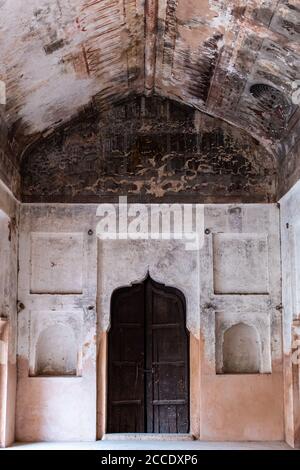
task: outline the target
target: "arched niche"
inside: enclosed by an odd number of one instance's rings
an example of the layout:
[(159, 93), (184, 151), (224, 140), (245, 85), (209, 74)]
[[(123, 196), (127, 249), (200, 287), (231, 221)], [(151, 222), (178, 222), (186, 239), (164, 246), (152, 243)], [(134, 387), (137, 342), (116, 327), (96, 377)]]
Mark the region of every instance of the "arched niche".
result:
[(61, 324), (56, 324), (48, 327), (40, 333), (36, 346), (35, 359), (35, 376), (76, 376), (77, 374), (78, 353), (77, 342), (72, 328)]
[(260, 342), (258, 334), (254, 327), (244, 323), (238, 323), (226, 330), (224, 334), (223, 345), (223, 374), (254, 374), (260, 372)]

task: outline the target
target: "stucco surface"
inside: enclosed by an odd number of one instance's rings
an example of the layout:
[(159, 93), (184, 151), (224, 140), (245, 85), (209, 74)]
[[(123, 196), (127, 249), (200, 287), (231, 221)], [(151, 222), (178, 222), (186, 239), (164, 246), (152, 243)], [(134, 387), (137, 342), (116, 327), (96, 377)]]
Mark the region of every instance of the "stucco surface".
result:
[[(99, 240), (96, 235), (97, 205), (28, 205), (21, 208), (19, 299), (24, 308), (19, 315), (19, 371), (17, 413), (17, 438), (24, 441), (51, 440), (96, 440), (96, 381), (98, 381), (98, 423), (105, 434), (105, 389), (101, 388), (101, 381), (105, 380), (105, 366), (106, 360), (104, 335), (110, 325), (110, 299), (114, 289), (143, 280), (149, 272), (156, 281), (181, 289), (187, 300), (187, 325), (192, 339), (191, 367), (194, 382), (191, 386), (193, 425), (194, 434), (204, 440), (280, 440), (284, 438), (282, 357), (281, 342), (281, 310), (276, 308), (280, 303), (279, 211), (276, 205), (208, 205), (204, 207), (204, 223), (201, 229), (204, 244), (199, 251), (186, 251), (182, 240)], [(81, 334), (76, 336), (78, 349), (82, 354), (82, 377), (35, 377), (30, 374), (36, 360), (35, 346), (40, 333), (51, 324), (67, 325)], [(50, 294), (30, 292), (32, 268), (37, 264), (51, 268), (51, 256), (57, 256), (57, 238), (72, 234), (81, 234), (84, 250), (78, 250), (77, 268), (69, 271), (68, 289), (72, 281), (77, 286), (76, 271), (82, 280), (82, 293), (71, 290), (63, 294), (59, 288)], [(259, 339), (260, 374), (244, 374), (242, 363), (236, 375), (215, 373), (222, 372), (223, 352), (222, 335), (233, 325), (243, 322), (254, 328)], [(224, 278), (224, 292), (218, 293), (214, 285), (214, 272), (218, 265), (214, 261), (213, 238), (219, 233), (225, 233), (227, 237), (240, 238), (242, 248), (233, 252), (222, 251), (232, 269), (240, 262), (245, 266), (235, 292), (227, 293)], [(240, 292), (241, 281), (247, 286), (253, 260), (269, 280), (262, 291), (256, 292), (249, 283), (248, 290)], [(39, 233), (49, 234), (48, 239), (53, 241), (53, 251), (50, 244), (46, 254), (32, 249), (32, 240), (39, 240)], [(260, 238), (264, 241), (262, 247), (266, 254), (257, 261), (257, 242)], [(66, 253), (63, 269), (66, 273), (68, 263), (73, 263)], [(221, 270), (218, 279), (219, 288), (224, 275)], [(243, 261), (246, 252), (249, 265)]]

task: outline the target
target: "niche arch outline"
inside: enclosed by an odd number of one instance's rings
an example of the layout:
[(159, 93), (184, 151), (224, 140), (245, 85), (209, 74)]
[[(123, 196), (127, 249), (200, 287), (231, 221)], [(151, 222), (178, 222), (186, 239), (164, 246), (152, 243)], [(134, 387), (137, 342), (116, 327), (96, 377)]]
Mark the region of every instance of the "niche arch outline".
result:
[[(255, 314), (243, 313), (235, 314), (237, 313), (228, 314), (221, 312), (216, 312), (215, 325), (215, 373), (218, 375), (231, 375), (231, 372), (223, 373), (223, 355), (224, 333), (234, 326), (241, 324), (243, 324), (251, 328), (255, 331), (259, 346), (259, 371), (255, 374), (268, 374), (272, 373), (271, 333), (270, 317), (263, 316), (259, 313)], [(241, 372), (239, 373), (232, 373), (232, 375), (254, 375), (254, 373), (250, 374)]]
[[(191, 410), (199, 410), (200, 354), (199, 356), (200, 340), (200, 259), (198, 251), (185, 251), (185, 240), (109, 240), (98, 240), (98, 275), (97, 298), (98, 332), (98, 375), (97, 436), (100, 440), (107, 431), (107, 358), (108, 334), (111, 323), (111, 301), (113, 293), (120, 288), (127, 288), (144, 281), (148, 273), (154, 282), (178, 289), (183, 294), (186, 304), (186, 326), (190, 339), (190, 362), (189, 366), (190, 374), (190, 433), (195, 436), (200, 436), (199, 416)], [(113, 270), (108, 268), (113, 266)]]
[(72, 329), (69, 325), (63, 325), (56, 323), (42, 330), (39, 335), (36, 343), (35, 354), (35, 376), (76, 376), (78, 369), (78, 351), (76, 338)]
[[(114, 251), (113, 247), (116, 241), (106, 240), (98, 240), (98, 246), (101, 260), (101, 247), (107, 248), (111, 243), (112, 249), (106, 251), (109, 253), (105, 257), (105, 265), (99, 263), (98, 280), (98, 294), (97, 299), (98, 327), (100, 332), (108, 332), (111, 324), (111, 298), (116, 289), (129, 287), (144, 281), (149, 273), (154, 282), (177, 289), (184, 295), (186, 303), (186, 329), (198, 340), (200, 336), (200, 296), (199, 253), (195, 251), (185, 251), (185, 240), (123, 240), (120, 248)], [(114, 269), (114, 273), (108, 273), (107, 264), (114, 266), (119, 262), (119, 269)], [(146, 252), (146, 259), (142, 260), (142, 256)], [(101, 279), (104, 271), (105, 275), (105, 280)], [(118, 254), (123, 258), (119, 259)]]
[[(240, 321), (230, 326), (223, 332), (222, 343), (222, 374), (226, 375), (237, 374), (261, 374), (262, 351), (260, 335), (255, 326), (245, 322), (246, 321)], [(233, 337), (228, 338), (228, 341), (233, 340), (237, 341), (240, 339), (246, 340), (246, 337), (241, 335), (241, 333), (245, 336), (246, 332), (255, 336), (249, 337), (248, 344), (248, 348), (254, 345), (250, 343), (256, 342), (256, 346), (255, 350), (252, 349), (247, 352), (253, 353), (253, 358), (248, 360), (248, 364), (240, 353), (235, 355), (234, 344), (226, 343), (226, 340), (229, 334)], [(237, 363), (238, 359), (243, 362), (244, 359), (244, 363), (240, 365), (240, 370)], [(226, 347), (231, 348), (225, 355)], [(226, 356), (231, 353), (233, 357)], [(234, 338), (234, 334), (240, 335)], [(231, 361), (231, 366), (227, 363)], [(242, 329), (243, 331), (238, 331)]]
[[(83, 349), (82, 351), (83, 337), (82, 324), (83, 320), (82, 315), (78, 315), (79, 311), (71, 311), (67, 312), (39, 311), (30, 312), (30, 330), (29, 353), (29, 367), (28, 374), (30, 378), (54, 378), (61, 379), (65, 378), (72, 379), (82, 377), (83, 359)], [(76, 373), (70, 374), (59, 373), (57, 374), (39, 374), (37, 370), (38, 360), (37, 348), (40, 338), (45, 332), (52, 328), (70, 330), (73, 336), (74, 348), (72, 353), (77, 355), (74, 360), (76, 364)]]

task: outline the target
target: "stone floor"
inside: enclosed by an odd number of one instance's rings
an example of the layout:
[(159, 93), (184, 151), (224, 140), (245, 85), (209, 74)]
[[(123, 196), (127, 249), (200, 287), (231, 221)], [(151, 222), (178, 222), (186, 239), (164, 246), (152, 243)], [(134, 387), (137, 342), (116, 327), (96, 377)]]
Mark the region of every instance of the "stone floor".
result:
[(100, 450), (168, 450), (255, 450), (292, 450), (289, 446), (282, 442), (225, 442), (227, 443), (196, 441), (168, 441), (146, 440), (108, 440), (94, 442), (52, 443), (16, 443), (8, 450)]

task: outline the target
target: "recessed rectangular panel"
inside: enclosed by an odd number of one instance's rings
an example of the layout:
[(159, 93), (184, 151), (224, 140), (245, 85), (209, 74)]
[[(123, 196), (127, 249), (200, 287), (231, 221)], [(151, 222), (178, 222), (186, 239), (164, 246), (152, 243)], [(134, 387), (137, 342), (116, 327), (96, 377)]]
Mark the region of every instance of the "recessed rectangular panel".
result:
[(72, 233), (32, 233), (31, 238), (31, 271), (30, 292), (33, 294), (81, 294), (83, 289), (83, 238), (82, 234)]
[(213, 259), (214, 281), (214, 290), (215, 294), (269, 294), (269, 274), (268, 251), (268, 239), (266, 235), (262, 234), (242, 234), (220, 233), (213, 236)]

